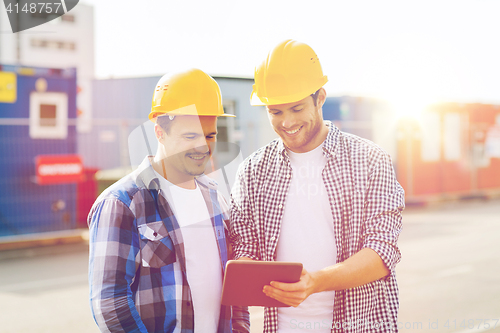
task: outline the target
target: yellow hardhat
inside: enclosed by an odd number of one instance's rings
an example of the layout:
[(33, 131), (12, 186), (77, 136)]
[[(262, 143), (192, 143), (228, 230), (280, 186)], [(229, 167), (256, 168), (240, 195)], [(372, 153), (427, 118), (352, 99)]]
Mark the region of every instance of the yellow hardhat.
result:
[(252, 105), (269, 105), (284, 104), (299, 101), (312, 94), (322, 87), (329, 80), (323, 74), (320, 62), (316, 54), (312, 48), (306, 44), (292, 40), (285, 40), (279, 44), (272, 50), (268, 54), (267, 58), (260, 66), (256, 67), (254, 76), (255, 82), (250, 99)]
[(153, 121), (157, 116), (165, 114), (172, 115), (223, 116), (236, 117), (230, 114), (224, 114), (220, 89), (216, 81), (210, 76), (204, 72), (198, 69), (189, 69), (189, 70), (172, 74), (166, 74), (157, 83), (153, 97), (151, 111), (148, 118)]

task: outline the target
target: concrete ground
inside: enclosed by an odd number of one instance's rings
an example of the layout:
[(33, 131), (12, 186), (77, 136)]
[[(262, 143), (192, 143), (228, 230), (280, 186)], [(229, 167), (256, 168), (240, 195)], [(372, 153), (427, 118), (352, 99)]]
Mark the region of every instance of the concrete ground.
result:
[[(399, 242), (403, 258), (397, 269), (398, 281), (400, 289), (400, 311), (399, 320), (400, 332), (457, 332), (464, 333), (481, 332), (500, 333), (500, 200), (446, 203), (427, 208), (410, 208), (404, 212), (404, 229)], [(87, 273), (88, 252), (86, 242), (75, 243), (0, 251), (0, 331), (5, 333), (32, 332), (62, 333), (99, 332), (90, 314), (88, 296)], [(252, 332), (262, 332), (262, 308), (251, 308)]]

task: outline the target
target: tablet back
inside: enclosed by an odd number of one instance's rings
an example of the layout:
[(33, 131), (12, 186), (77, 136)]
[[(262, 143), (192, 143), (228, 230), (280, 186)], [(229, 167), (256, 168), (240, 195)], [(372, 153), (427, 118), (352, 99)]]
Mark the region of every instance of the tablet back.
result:
[(280, 307), (286, 307), (287, 305), (265, 295), (263, 291), (263, 287), (270, 284), (271, 281), (277, 281), (291, 283), (299, 281), (302, 269), (302, 264), (295, 262), (271, 262), (259, 261), (237, 260), (230, 260), (227, 264), (224, 279), (222, 297), (222, 305), (251, 306)]

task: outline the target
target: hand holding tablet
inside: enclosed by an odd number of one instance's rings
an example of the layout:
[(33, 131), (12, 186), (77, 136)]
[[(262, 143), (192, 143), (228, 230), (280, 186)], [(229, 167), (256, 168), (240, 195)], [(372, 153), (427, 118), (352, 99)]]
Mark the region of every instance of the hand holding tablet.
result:
[(265, 295), (263, 291), (263, 287), (270, 284), (271, 281), (276, 281), (290, 283), (299, 282), (303, 264), (295, 262), (274, 262), (241, 260), (229, 260), (226, 266), (223, 285), (222, 300), (222, 305), (251, 306), (280, 307), (286, 307), (289, 306)]

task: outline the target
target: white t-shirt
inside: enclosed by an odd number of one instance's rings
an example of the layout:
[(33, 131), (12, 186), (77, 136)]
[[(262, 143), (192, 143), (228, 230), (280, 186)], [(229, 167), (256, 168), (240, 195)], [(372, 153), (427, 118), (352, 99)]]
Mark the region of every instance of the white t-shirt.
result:
[[(320, 146), (310, 152), (302, 153), (288, 152), (292, 169), (292, 177), (289, 192), (286, 199), (283, 219), (276, 252), (278, 261), (290, 261), (301, 262), (308, 273), (336, 264), (336, 246), (332, 214), (330, 204), (322, 176), (322, 172), (327, 162)], [(297, 307), (278, 308), (278, 329), (280, 333), (315, 332), (330, 332), (333, 315), (334, 290), (310, 295), (304, 302)]]
[(181, 188), (171, 183), (157, 173), (162, 193), (166, 193), (166, 199), (169, 203), (181, 228), (181, 232), (184, 243), (186, 262), (187, 279), (191, 290), (194, 313), (194, 333), (217, 332), (220, 310), (220, 303), (222, 288), (222, 270), (217, 242), (208, 210), (201, 191), (198, 186), (193, 190)]

